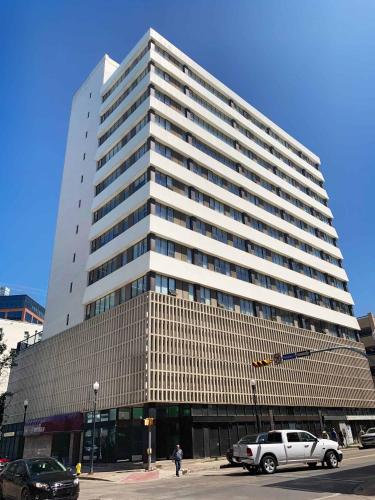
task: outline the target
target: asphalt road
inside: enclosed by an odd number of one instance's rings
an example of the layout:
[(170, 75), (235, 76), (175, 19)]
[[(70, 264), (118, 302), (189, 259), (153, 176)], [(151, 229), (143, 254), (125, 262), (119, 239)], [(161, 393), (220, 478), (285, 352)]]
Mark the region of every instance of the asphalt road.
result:
[(269, 476), (262, 474), (256, 475), (245, 472), (240, 468), (226, 468), (219, 470), (203, 471), (178, 478), (174, 477), (141, 483), (125, 485), (99, 481), (81, 481), (81, 489), (80, 500), (161, 500), (190, 499), (205, 500), (209, 499), (228, 500), (247, 500), (251, 499), (278, 500), (344, 500), (375, 499), (375, 449), (344, 453), (344, 460), (338, 469), (332, 470), (320, 467), (310, 469), (304, 466), (298, 467), (284, 467), (279, 469), (276, 474)]

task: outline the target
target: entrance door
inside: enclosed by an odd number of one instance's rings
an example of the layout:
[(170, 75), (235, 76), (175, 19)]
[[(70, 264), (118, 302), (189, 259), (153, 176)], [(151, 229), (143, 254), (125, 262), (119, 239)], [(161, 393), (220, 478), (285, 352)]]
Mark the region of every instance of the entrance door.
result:
[(231, 445), (229, 437), (229, 430), (227, 425), (223, 425), (219, 427), (220, 448), (221, 455), (225, 454), (227, 450)]
[(219, 432), (219, 428), (217, 427), (210, 427), (209, 430), (209, 453), (211, 457), (215, 457), (220, 456), (220, 449)]
[(205, 456), (204, 451), (204, 432), (203, 427), (198, 426), (194, 426), (192, 430), (193, 446), (193, 457), (196, 458), (202, 458)]
[(52, 441), (51, 456), (57, 459), (64, 464), (69, 464), (69, 460), (70, 438), (70, 432), (60, 432), (52, 435)]

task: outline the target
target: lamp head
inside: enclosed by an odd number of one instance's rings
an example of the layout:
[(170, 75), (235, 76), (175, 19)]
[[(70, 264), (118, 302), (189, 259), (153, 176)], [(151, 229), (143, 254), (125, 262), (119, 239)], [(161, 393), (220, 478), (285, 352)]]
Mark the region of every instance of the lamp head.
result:
[(24, 408), (26, 409), (28, 406), (28, 401), (26, 398), (24, 401)]
[(95, 393), (97, 393), (99, 389), (99, 383), (97, 380), (93, 385), (93, 389)]
[(252, 387), (256, 387), (257, 384), (255, 379), (251, 379), (250, 382)]

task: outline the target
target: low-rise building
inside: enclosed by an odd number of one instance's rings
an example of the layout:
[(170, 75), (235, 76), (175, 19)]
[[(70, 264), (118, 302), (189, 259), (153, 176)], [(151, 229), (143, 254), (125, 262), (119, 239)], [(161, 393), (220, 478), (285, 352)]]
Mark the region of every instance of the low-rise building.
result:
[(5, 294), (0, 296), (0, 319), (6, 319), (14, 321), (18, 321), (37, 324), (39, 325), (43, 324), (44, 320), (45, 308), (40, 304), (26, 294), (14, 295), (8, 294), (10, 295)]
[[(3, 319), (0, 318), (0, 335), (3, 334), (3, 341), (7, 347), (7, 352), (17, 348), (17, 346), (21, 341), (28, 345), (30, 341), (33, 342), (37, 339), (39, 340), (41, 336), (42, 326), (22, 321)], [(0, 394), (4, 393), (7, 389), (9, 374), (9, 368), (5, 368), (1, 370), (0, 379)]]

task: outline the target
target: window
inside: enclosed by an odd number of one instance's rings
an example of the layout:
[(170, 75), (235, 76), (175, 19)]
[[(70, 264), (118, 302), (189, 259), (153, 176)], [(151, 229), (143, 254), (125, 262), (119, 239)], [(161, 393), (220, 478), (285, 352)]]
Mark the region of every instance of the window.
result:
[(156, 215), (166, 220), (174, 222), (173, 221), (173, 209), (169, 207), (167, 207), (158, 203), (156, 203), (155, 210)]
[(73, 256), (72, 262), (74, 263), (76, 259), (76, 253), (74, 253)]
[(155, 291), (159, 293), (174, 295), (176, 295), (176, 283), (175, 279), (160, 275), (156, 275), (155, 286)]
[(212, 235), (213, 239), (217, 240), (221, 242), (226, 243), (227, 241), (227, 233), (224, 231), (215, 227), (213, 227), (212, 230)]
[(81, 200), (79, 200), (78, 203), (78, 208), (81, 208)]
[(84, 153), (83, 155), (83, 159), (84, 161), (86, 157), (86, 153)]
[(73, 283), (71, 281), (69, 288), (69, 293), (73, 293), (72, 292)]
[(195, 300), (194, 285), (190, 283), (188, 285), (188, 300), (193, 301)]
[(171, 177), (164, 174), (158, 171), (156, 171), (155, 179), (156, 183), (160, 184), (161, 185), (170, 189), (173, 189), (173, 180)]
[(243, 299), (241, 299), (240, 302), (240, 312), (243, 314), (254, 316), (254, 310), (253, 303), (250, 301)]
[(246, 269), (240, 266), (236, 265), (236, 275), (237, 279), (240, 279), (244, 281), (249, 282), (249, 273), (248, 269)]
[(230, 264), (227, 262), (217, 258), (215, 258), (214, 261), (214, 267), (215, 271), (225, 275), (230, 276)]
[(84, 176), (82, 174), (81, 177), (81, 183), (83, 183)]
[(130, 420), (131, 416), (131, 409), (129, 408), (119, 408), (118, 411), (118, 419), (121, 420)]
[(12, 320), (22, 320), (22, 311), (11, 311), (7, 313), (7, 319)]
[(131, 297), (133, 298), (147, 291), (147, 277), (146, 275), (131, 283)]
[(210, 305), (211, 303), (211, 293), (210, 289), (204, 287), (200, 287), (199, 296), (199, 302), (204, 303), (202, 304)]
[(90, 114), (90, 112), (87, 113), (87, 118), (89, 118)]
[(270, 443), (282, 443), (282, 434), (278, 432), (270, 432), (269, 434), (268, 432), (267, 442)]
[(305, 442), (315, 442), (316, 440), (316, 438), (312, 435), (310, 433), (304, 432), (299, 432), (300, 441)]
[(136, 407), (132, 409), (133, 411), (133, 418), (134, 420), (138, 419), (142, 419), (143, 417), (143, 407), (136, 408)]
[(174, 257), (175, 255), (175, 245), (173, 242), (160, 238), (156, 238), (156, 252), (160, 253), (167, 256)]
[(140, 256), (147, 252), (147, 240), (145, 237), (144, 239), (137, 243), (133, 246), (133, 259), (135, 259)]
[(221, 292), (217, 292), (217, 300), (218, 306), (224, 308), (224, 309), (233, 310), (234, 308), (234, 304), (233, 297), (229, 295), (225, 294)]
[(23, 462), (18, 462), (17, 464), (16, 473), (18, 476), (25, 477), (27, 473), (26, 468)]
[(207, 269), (208, 267), (208, 256), (199, 251), (196, 251), (195, 253), (194, 260), (194, 264), (204, 268)]
[(288, 432), (287, 435), (287, 441), (290, 442), (300, 442), (299, 432)]
[(69, 314), (67, 314), (66, 319), (66, 326), (68, 326), (69, 322)]
[(89, 137), (88, 136), (88, 131), (86, 131), (85, 134), (85, 138)]
[(79, 225), (76, 225), (76, 229), (75, 233), (78, 234), (79, 229)]

